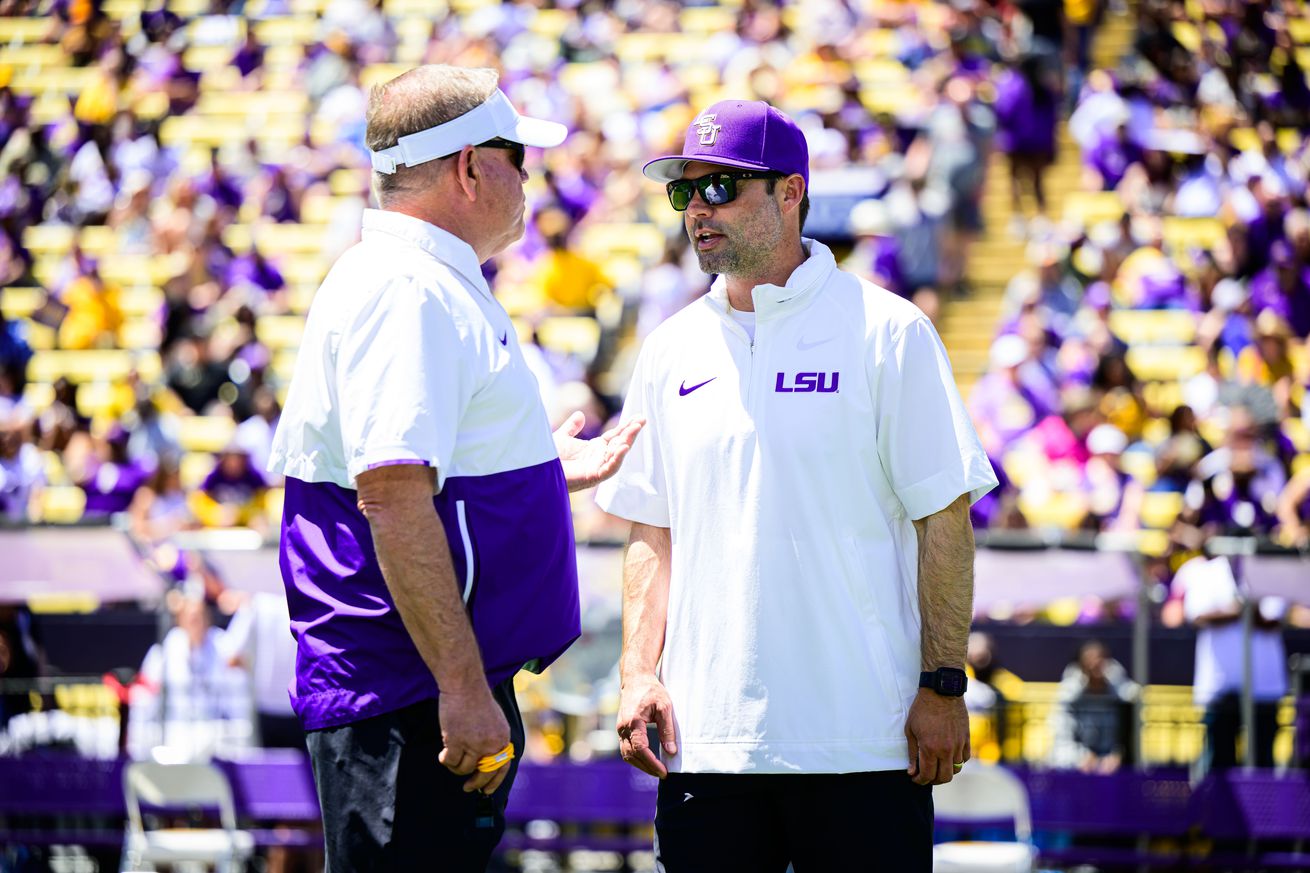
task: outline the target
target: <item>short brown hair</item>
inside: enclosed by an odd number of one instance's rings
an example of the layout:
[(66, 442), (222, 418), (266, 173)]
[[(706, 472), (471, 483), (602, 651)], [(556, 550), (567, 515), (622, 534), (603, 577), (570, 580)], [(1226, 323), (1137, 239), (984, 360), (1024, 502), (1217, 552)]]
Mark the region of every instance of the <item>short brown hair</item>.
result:
[[(465, 114), (483, 103), (497, 87), (499, 74), (492, 68), (464, 68), (445, 65), (424, 65), (408, 71), (389, 81), (371, 88), (366, 118), (365, 143), (372, 152), (394, 147), (400, 138), (442, 124)], [(373, 173), (379, 201), (425, 182), (424, 176), (432, 169), (429, 162), (415, 167), (398, 166), (394, 174)]]

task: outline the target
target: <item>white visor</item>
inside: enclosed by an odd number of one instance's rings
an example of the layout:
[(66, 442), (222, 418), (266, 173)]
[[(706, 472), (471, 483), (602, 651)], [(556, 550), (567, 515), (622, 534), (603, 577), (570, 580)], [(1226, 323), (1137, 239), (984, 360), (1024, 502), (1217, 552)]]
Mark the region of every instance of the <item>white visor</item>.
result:
[(371, 153), (372, 168), (383, 174), (393, 174), (399, 165), (410, 167), (456, 153), (467, 146), (480, 144), (495, 138), (501, 138), (529, 146), (546, 148), (558, 145), (567, 137), (567, 127), (558, 123), (519, 115), (507, 97), (498, 88), (480, 106), (446, 123), (399, 138), (397, 146)]

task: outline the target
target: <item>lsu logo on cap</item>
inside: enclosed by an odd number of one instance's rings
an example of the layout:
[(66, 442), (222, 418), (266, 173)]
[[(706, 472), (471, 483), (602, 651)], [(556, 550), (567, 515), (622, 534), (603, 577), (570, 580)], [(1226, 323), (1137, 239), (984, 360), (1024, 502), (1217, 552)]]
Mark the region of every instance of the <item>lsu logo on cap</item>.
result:
[(713, 124), (717, 115), (711, 114), (699, 116), (694, 123), (696, 130), (699, 135), (699, 144), (703, 146), (713, 146), (721, 129), (721, 125)]

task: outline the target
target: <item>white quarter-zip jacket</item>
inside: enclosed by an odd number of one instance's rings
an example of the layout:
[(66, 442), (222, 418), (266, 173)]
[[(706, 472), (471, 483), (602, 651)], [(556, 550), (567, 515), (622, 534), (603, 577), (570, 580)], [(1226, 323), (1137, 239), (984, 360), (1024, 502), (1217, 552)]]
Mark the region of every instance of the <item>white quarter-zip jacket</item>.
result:
[(977, 500), (997, 483), (956, 388), (945, 351), (929, 320), (911, 303), (837, 268), (829, 248), (805, 239), (809, 256), (783, 287), (762, 284), (752, 291), (757, 320), (754, 342), (729, 315), (725, 280), (652, 332), (639, 353), (623, 417), (646, 416), (649, 422), (617, 475), (598, 490), (599, 505), (621, 518), (672, 529), (672, 565), (665, 639), (659, 674), (673, 701), (680, 751), (667, 763), (674, 772), (836, 773), (903, 769), (909, 764), (904, 728), (920, 670), (920, 620), (917, 589), (917, 538), (912, 522), (945, 508), (962, 494)]

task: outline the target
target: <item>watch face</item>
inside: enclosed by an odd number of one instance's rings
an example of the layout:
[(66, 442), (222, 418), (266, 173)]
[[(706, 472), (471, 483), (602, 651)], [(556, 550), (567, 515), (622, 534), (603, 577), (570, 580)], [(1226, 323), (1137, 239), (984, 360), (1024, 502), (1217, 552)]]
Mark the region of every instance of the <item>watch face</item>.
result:
[(966, 675), (961, 671), (943, 671), (938, 672), (938, 684), (940, 693), (955, 696), (963, 695), (965, 689)]

